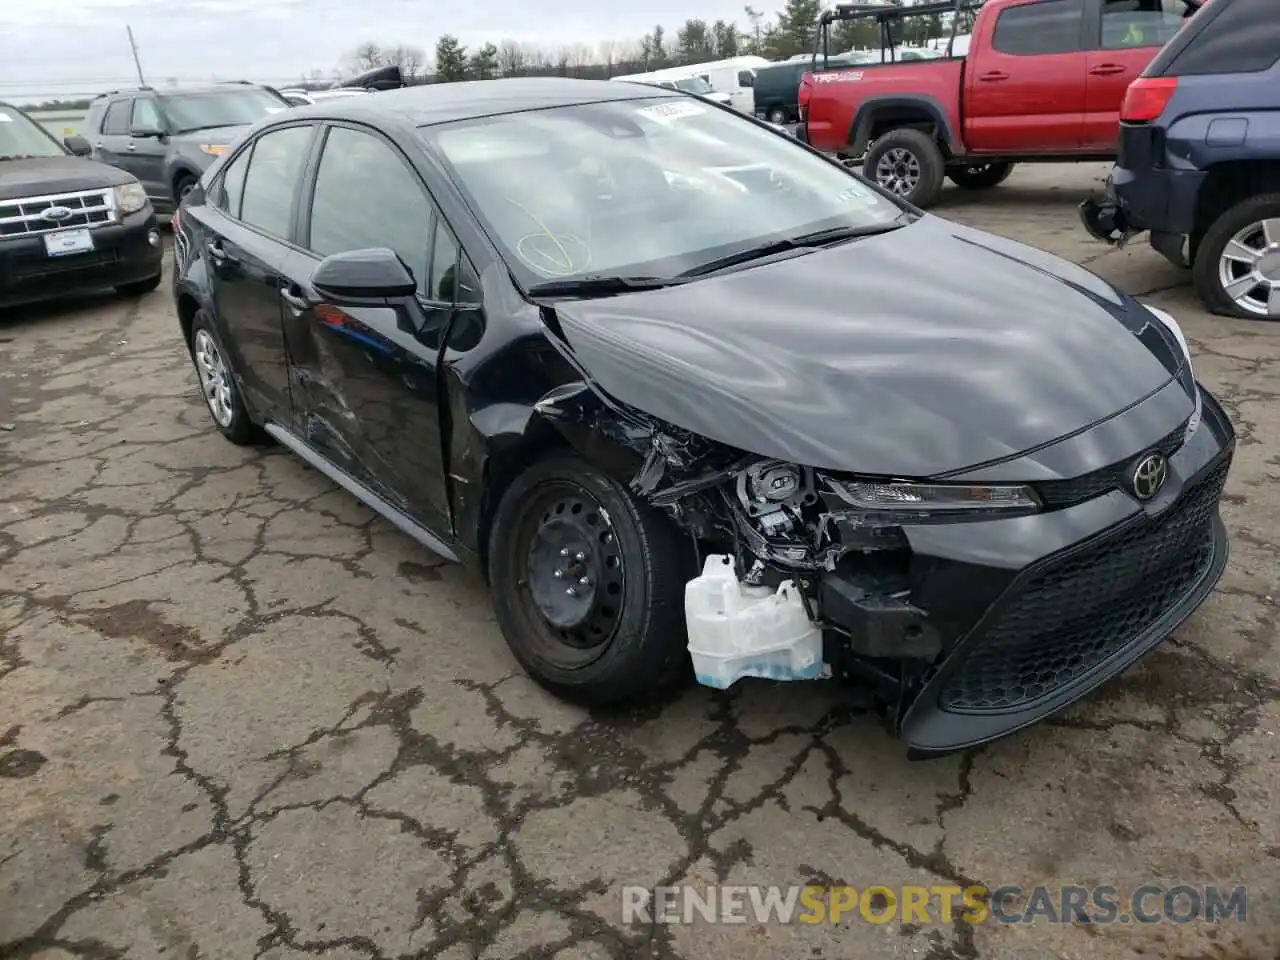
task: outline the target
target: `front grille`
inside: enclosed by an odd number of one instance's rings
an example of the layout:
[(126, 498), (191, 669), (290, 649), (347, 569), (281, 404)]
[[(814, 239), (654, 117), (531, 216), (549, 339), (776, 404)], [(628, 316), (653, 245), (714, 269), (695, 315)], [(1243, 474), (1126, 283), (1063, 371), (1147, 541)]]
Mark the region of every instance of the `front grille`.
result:
[(1164, 514), (1137, 523), (1038, 572), (1012, 598), (946, 682), (939, 705), (954, 712), (998, 712), (1025, 705), (1053, 693), (1127, 647), (1173, 607), (1198, 583), (1213, 559), (1212, 520), (1224, 488), (1231, 457), (1227, 454)]
[[(1124, 461), (1106, 466), (1090, 473), (1068, 480), (1039, 482), (1032, 485), (1045, 507), (1052, 509), (1060, 509), (1078, 504), (1118, 489), (1125, 489), (1128, 485), (1130, 471), (1139, 458), (1130, 458)], [(1183, 444), (1186, 428), (1185, 422), (1156, 443), (1152, 449), (1160, 452), (1167, 458), (1172, 457)]]
[[(112, 222), (115, 216), (114, 192), (111, 188), (0, 201), (0, 237), (9, 237), (35, 235), (61, 230), (96, 226)], [(68, 211), (59, 219), (50, 219), (45, 216), (46, 211), (58, 208)]]

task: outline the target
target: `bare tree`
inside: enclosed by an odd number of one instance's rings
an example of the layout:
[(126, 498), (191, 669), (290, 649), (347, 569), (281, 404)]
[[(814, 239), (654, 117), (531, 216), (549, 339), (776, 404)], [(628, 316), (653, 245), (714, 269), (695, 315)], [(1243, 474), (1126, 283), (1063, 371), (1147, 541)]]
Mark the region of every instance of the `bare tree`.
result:
[(420, 47), (409, 45), (399, 45), (383, 50), (384, 64), (399, 66), (403, 75), (407, 78), (415, 78), (422, 74), (427, 64), (427, 56), (424, 50)]
[(519, 42), (512, 40), (505, 40), (499, 45), (497, 58), (499, 72), (506, 77), (518, 76), (525, 72), (528, 66), (528, 57), (524, 48)]
[(351, 55), (352, 62), (359, 71), (366, 71), (386, 64), (384, 51), (379, 44), (367, 41), (360, 44)]
[(615, 62), (617, 57), (617, 44), (613, 41), (602, 41), (598, 46), (597, 62), (604, 67), (604, 75), (606, 79), (613, 75)]

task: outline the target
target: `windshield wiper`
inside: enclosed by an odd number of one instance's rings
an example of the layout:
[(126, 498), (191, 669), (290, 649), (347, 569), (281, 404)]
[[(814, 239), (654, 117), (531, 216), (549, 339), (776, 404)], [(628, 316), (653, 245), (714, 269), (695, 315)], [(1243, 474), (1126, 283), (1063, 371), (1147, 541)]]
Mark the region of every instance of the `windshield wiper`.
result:
[(526, 292), (531, 296), (608, 296), (637, 291), (657, 289), (678, 284), (681, 279), (649, 276), (597, 275), (570, 279), (548, 281), (532, 285)]
[(222, 123), (198, 126), (189, 128), (185, 128), (177, 130), (177, 135), (189, 134), (190, 133), (236, 126), (241, 126), (246, 124), (237, 123)]
[(889, 232), (906, 225), (908, 217), (905, 213), (892, 221), (878, 224), (833, 227), (772, 241), (712, 260), (678, 274), (678, 279), (688, 279), (705, 275), (782, 253), (799, 250), (816, 249), (853, 239)]

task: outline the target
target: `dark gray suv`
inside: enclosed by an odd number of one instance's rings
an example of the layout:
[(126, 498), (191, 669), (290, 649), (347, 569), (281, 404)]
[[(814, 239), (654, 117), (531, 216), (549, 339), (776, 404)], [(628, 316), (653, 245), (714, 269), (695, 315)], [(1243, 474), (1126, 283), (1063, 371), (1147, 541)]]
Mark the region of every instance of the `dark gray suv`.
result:
[(211, 163), (251, 125), (273, 113), (291, 108), (291, 104), (270, 88), (246, 82), (233, 82), (194, 87), (159, 89), (146, 87), (108, 92), (91, 102), (84, 133), (93, 147), (93, 159), (127, 170), (142, 183), (157, 213), (171, 213)]

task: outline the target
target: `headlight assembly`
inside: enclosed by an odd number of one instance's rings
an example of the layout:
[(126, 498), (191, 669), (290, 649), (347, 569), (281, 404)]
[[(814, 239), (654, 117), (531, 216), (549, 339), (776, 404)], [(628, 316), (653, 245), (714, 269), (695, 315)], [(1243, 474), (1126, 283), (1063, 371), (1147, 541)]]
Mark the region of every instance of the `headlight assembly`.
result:
[(117, 214), (121, 217), (139, 212), (145, 208), (149, 202), (144, 187), (137, 181), (114, 188), (114, 198)]
[(901, 482), (849, 481), (826, 478), (828, 486), (840, 501), (865, 514), (865, 522), (887, 524), (946, 522), (964, 518), (983, 519), (1025, 514), (1037, 512), (1041, 505), (1034, 491), (1026, 485), (937, 484)]

